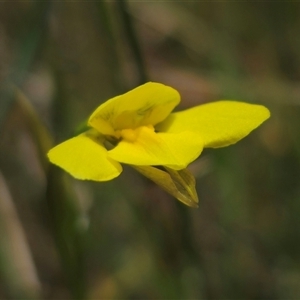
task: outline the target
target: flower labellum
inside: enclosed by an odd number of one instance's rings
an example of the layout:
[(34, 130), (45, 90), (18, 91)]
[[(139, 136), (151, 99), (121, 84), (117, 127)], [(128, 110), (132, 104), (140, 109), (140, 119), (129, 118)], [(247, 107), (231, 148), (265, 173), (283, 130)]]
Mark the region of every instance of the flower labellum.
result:
[(152, 180), (187, 206), (197, 207), (198, 199), (195, 187), (195, 179), (186, 168), (193, 161), (198, 158), (204, 148), (209, 147), (215, 148), (227, 146), (235, 143), (249, 134), (270, 116), (269, 110), (263, 106), (234, 101), (219, 101), (197, 106), (183, 111), (171, 113), (180, 101), (180, 95), (175, 89), (159, 83), (149, 82), (121, 95), (113, 98), (100, 105), (89, 118), (88, 123), (89, 129), (85, 132), (62, 143), (51, 149), (48, 154), (49, 160), (69, 173), (75, 178), (83, 180), (106, 181), (119, 176), (122, 171), (121, 163), (130, 165), (142, 174)]

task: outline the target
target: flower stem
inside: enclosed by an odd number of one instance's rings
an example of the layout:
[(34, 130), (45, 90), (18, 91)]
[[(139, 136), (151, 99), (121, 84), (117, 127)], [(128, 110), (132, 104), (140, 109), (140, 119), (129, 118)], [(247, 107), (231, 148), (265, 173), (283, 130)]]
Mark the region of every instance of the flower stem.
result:
[(128, 7), (126, 1), (127, 0), (120, 0), (116, 2), (116, 3), (120, 12), (124, 28), (125, 33), (128, 43), (128, 44), (131, 49), (135, 63), (138, 75), (138, 85), (140, 85), (148, 81), (148, 78), (143, 57), (136, 33), (134, 29), (134, 28), (130, 14), (128, 12)]

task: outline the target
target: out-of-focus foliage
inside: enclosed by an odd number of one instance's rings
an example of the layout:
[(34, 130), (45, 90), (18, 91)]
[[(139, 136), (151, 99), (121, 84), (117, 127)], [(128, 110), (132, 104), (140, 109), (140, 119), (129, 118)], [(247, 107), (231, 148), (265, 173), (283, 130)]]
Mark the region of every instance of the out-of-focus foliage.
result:
[[(19, 2), (3, 1), (0, 5), (0, 208), (0, 299), (7, 299), (213, 299), (298, 299), (300, 295), (300, 224), (298, 218), (300, 211), (300, 91), (299, 87), (300, 71), (300, 5), (295, 2), (180, 2), (160, 1), (104, 2), (35, 1)], [(68, 138), (81, 130), (86, 119), (100, 103), (139, 84), (145, 78), (167, 84), (179, 90), (182, 96), (182, 108), (220, 99), (235, 99), (266, 105), (272, 112), (271, 120), (236, 146), (204, 152), (199, 160), (192, 164), (190, 170), (196, 177), (200, 204), (198, 210), (185, 207), (133, 170), (126, 168), (123, 176), (111, 182), (101, 183), (76, 181), (61, 171), (48, 165), (43, 155), (50, 146)]]

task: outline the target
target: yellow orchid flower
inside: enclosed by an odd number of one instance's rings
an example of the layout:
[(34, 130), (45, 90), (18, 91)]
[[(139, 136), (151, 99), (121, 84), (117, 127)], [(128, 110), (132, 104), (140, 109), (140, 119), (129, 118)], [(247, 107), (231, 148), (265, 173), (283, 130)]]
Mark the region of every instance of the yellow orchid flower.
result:
[(234, 101), (219, 101), (197, 106), (183, 111), (171, 113), (180, 101), (180, 95), (175, 89), (159, 83), (149, 82), (121, 95), (113, 98), (100, 105), (92, 114), (88, 120), (89, 130), (58, 145), (51, 149), (48, 154), (49, 160), (69, 173), (75, 178), (84, 180), (105, 181), (115, 178), (122, 172), (122, 163), (131, 165), (141, 173), (160, 185), (179, 200), (190, 206), (197, 206), (198, 199), (195, 188), (195, 181), (193, 177), (185, 168), (201, 154), (203, 148), (210, 147), (214, 148), (227, 146), (235, 143), (247, 135), (270, 116), (269, 110), (263, 106), (250, 104)]

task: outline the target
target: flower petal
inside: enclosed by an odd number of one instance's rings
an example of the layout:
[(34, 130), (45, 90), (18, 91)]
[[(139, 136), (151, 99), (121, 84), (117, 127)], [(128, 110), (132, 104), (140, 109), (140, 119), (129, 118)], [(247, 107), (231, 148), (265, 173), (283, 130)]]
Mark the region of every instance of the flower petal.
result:
[[(116, 129), (135, 128), (144, 125), (154, 125), (164, 120), (180, 101), (180, 95), (176, 90), (168, 86), (159, 83), (149, 82), (121, 95), (113, 98), (100, 105), (93, 113), (90, 117), (88, 122), (90, 126), (105, 134), (112, 128)], [(106, 123), (105, 128), (105, 133), (103, 130), (103, 122), (110, 124), (110, 128)]]
[(247, 104), (247, 103), (232, 101), (219, 101), (217, 102), (209, 103), (171, 114), (166, 120), (156, 126), (156, 129), (160, 131), (174, 133), (181, 132), (186, 130), (194, 132), (199, 134), (203, 140), (204, 144), (204, 147), (214, 147), (212, 148), (223, 147), (235, 143), (247, 135), (256, 128), (270, 116), (269, 110), (265, 107), (261, 105)]
[(117, 161), (133, 165), (163, 165), (177, 170), (185, 168), (187, 165), (198, 157), (202, 151), (203, 147), (203, 143), (199, 135), (191, 132), (185, 132), (173, 134), (165, 133), (156, 133), (147, 127), (141, 127), (136, 140), (132, 142), (124, 140), (120, 141), (118, 145), (108, 152), (109, 157)]
[(122, 172), (122, 168), (120, 164), (107, 157), (107, 151), (102, 144), (101, 141), (96, 140), (96, 138), (86, 133), (70, 139), (58, 145), (50, 150), (48, 154), (49, 160), (69, 173), (75, 178), (84, 180), (105, 181), (115, 178)]

